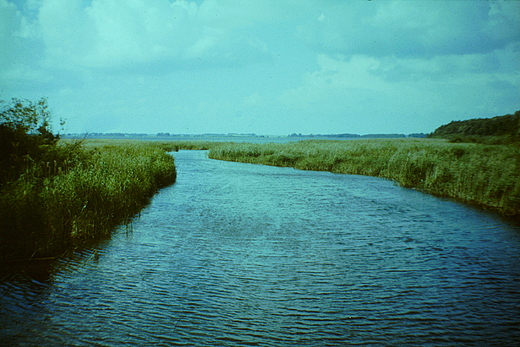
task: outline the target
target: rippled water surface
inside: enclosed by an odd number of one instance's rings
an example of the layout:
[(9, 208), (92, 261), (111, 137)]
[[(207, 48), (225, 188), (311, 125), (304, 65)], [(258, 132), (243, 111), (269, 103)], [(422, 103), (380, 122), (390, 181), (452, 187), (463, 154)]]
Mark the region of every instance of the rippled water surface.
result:
[(3, 269), (0, 284), (0, 344), (34, 346), (133, 346), (218, 345), (239, 346), (418, 345), (429, 346), (476, 345), (520, 345), (520, 228), (492, 215), (455, 203), (396, 186), (390, 181), (368, 177), (335, 174), (208, 160), (204, 151), (182, 151), (175, 154), (178, 171), (178, 183), (161, 191), (135, 221), (132, 230), (121, 229), (108, 241), (72, 259), (37, 265), (20, 264), (17, 268)]

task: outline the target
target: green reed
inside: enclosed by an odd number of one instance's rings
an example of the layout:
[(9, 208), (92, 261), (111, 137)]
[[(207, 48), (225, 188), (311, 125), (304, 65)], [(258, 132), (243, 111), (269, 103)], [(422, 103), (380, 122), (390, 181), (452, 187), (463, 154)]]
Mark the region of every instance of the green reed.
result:
[(156, 144), (137, 142), (126, 142), (86, 143), (82, 145), (72, 143), (59, 145), (55, 150), (61, 154), (53, 156), (58, 159), (35, 163), (17, 180), (3, 187), (0, 199), (0, 260), (53, 256), (66, 249), (109, 234), (118, 225), (126, 222), (143, 208), (158, 189), (174, 182), (176, 177), (174, 159)]
[(498, 211), (504, 215), (520, 217), (520, 148), (516, 146), (489, 145), (469, 143), (449, 143), (443, 140), (421, 139), (395, 139), (387, 140), (352, 140), (348, 141), (312, 140), (280, 144), (230, 144), (211, 149), (209, 153), (210, 158), (223, 160), (279, 166), (286, 166), (304, 170), (330, 171), (336, 173), (355, 174), (381, 177), (390, 179), (405, 187), (413, 188), (439, 196), (454, 198), (459, 201)]

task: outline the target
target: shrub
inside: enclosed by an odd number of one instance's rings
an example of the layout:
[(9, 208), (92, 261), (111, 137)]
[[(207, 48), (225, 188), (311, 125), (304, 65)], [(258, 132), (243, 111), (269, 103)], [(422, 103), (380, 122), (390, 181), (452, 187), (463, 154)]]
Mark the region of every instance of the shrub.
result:
[(127, 221), (148, 203), (150, 197), (160, 188), (173, 183), (176, 177), (174, 159), (156, 144), (123, 142), (116, 145), (87, 146), (82, 142), (58, 142), (59, 137), (50, 133), (49, 118), (45, 98), (38, 103), (16, 100), (10, 105), (4, 108), (1, 114), (0, 133), (2, 144), (0, 198), (0, 260), (54, 256), (71, 247), (77, 247), (91, 240), (108, 235), (117, 225)]
[(26, 100), (12, 99), (10, 103), (0, 101), (1, 106), (0, 115), (0, 186), (16, 179), (35, 162), (42, 160), (51, 149), (55, 146), (60, 136), (53, 134), (50, 124), (50, 113), (48, 112), (47, 99), (43, 98), (36, 103)]

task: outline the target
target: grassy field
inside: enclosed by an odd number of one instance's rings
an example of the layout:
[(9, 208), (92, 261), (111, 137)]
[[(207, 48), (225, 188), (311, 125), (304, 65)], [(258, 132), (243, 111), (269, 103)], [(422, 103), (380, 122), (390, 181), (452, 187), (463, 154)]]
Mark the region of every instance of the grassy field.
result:
[(497, 211), (506, 216), (520, 217), (520, 148), (516, 146), (505, 146), (468, 143), (449, 143), (444, 140), (424, 139), (379, 139), (377, 140), (356, 140), (346, 141), (312, 140), (282, 144), (226, 144), (210, 150), (209, 157), (215, 159), (278, 166), (293, 167), (299, 169), (374, 176), (390, 179), (405, 187), (413, 188), (439, 196), (454, 198), (459, 201)]
[(55, 154), (50, 156), (53, 160), (36, 163), (30, 166), (20, 178), (2, 187), (0, 198), (0, 260), (6, 260), (54, 256), (63, 251), (109, 234), (118, 225), (127, 221), (142, 209), (157, 190), (174, 182), (176, 175), (173, 157), (167, 154), (160, 145), (153, 143), (136, 142), (94, 141), (83, 144), (62, 141), (54, 150)]

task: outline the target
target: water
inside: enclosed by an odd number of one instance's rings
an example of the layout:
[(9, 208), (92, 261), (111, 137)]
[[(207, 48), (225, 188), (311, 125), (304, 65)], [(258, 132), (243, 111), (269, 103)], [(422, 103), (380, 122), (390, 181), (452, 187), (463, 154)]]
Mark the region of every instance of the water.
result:
[(135, 221), (131, 230), (122, 228), (109, 240), (73, 258), (35, 265), (20, 264), (17, 268), (4, 269), (0, 283), (0, 345), (45, 346), (183, 346), (235, 346), (256, 345), (260, 346), (411, 345), (431, 346), (476, 345), (520, 345), (520, 227), (478, 210), (400, 187), (384, 179), (208, 160), (201, 151), (182, 151), (175, 154), (178, 171), (178, 183), (161, 191)]

